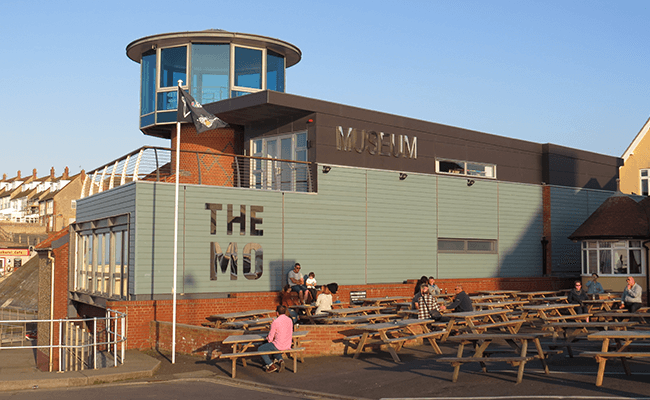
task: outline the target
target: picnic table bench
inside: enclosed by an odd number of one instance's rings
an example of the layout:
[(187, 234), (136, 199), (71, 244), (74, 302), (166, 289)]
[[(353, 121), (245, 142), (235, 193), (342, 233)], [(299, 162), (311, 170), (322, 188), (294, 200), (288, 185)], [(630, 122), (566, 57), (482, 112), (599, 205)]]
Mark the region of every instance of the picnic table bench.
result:
[[(443, 354), (435, 340), (442, 337), (445, 332), (441, 331), (432, 331), (426, 326), (429, 324), (434, 324), (438, 326), (444, 326), (444, 324), (437, 324), (431, 320), (425, 320), (412, 319), (408, 320), (396, 321), (392, 323), (385, 323), (369, 324), (355, 328), (363, 333), (359, 335), (349, 336), (345, 338), (349, 346), (356, 349), (353, 358), (357, 359), (365, 347), (371, 345), (384, 345), (395, 362), (401, 362), (397, 353), (403, 346), (406, 341), (410, 340), (425, 339), (429, 342), (436, 354)], [(414, 331), (414, 326), (422, 326), (422, 332), (420, 333)]]
[[(631, 375), (626, 359), (631, 358), (645, 358), (650, 357), (650, 351), (643, 351), (631, 352), (627, 350), (634, 341), (650, 339), (650, 331), (629, 330), (627, 331), (602, 331), (588, 335), (588, 340), (596, 341), (601, 340), (602, 342), (601, 351), (590, 351), (581, 353), (580, 356), (591, 357), (595, 358), (599, 365), (596, 382), (596, 386), (601, 386), (603, 381), (606, 362), (610, 358), (620, 358), (627, 376)], [(616, 342), (616, 351), (609, 352), (609, 344), (612, 339)]]
[(212, 315), (206, 318), (210, 322), (210, 326), (217, 328), (220, 328), (223, 323), (232, 322), (239, 320), (267, 318), (275, 316), (275, 310), (251, 310), (245, 311)]
[(265, 342), (267, 335), (263, 334), (232, 335), (227, 337), (222, 343), (232, 345), (232, 353), (222, 353), (219, 358), (232, 359), (231, 375), (232, 379), (236, 377), (236, 367), (238, 358), (242, 361), (242, 365), (245, 367), (247, 358), (258, 357), (264, 354), (268, 355), (277, 354), (288, 354), (292, 356), (293, 360), (293, 372), (296, 373), (297, 369), (298, 354), (305, 351), (305, 347), (299, 347), (305, 342), (301, 340), (308, 334), (308, 331), (294, 331), (292, 335), (292, 348), (288, 350), (264, 351), (246, 351)]
[(225, 322), (221, 323), (220, 327), (225, 328), (229, 328), (249, 330), (260, 330), (269, 329), (273, 319), (269, 317), (270, 318), (265, 318), (246, 320), (235, 321), (229, 322)]
[[(553, 345), (566, 347), (570, 357), (573, 357), (572, 344), (581, 337), (585, 337), (596, 331), (611, 330), (624, 330), (637, 324), (636, 322), (574, 322), (565, 321), (561, 322), (552, 322), (544, 324), (542, 328), (553, 332)], [(561, 335), (563, 340), (559, 341)]]
[(352, 315), (336, 317), (327, 317), (322, 319), (323, 322), (331, 324), (345, 324), (366, 323), (387, 322), (391, 319), (399, 318), (399, 314), (362, 314), (360, 315)]
[[(457, 382), (461, 365), (468, 363), (477, 362), (481, 365), (483, 372), (487, 372), (486, 363), (499, 362), (505, 362), (518, 367), (518, 371), (516, 385), (522, 381), (525, 365), (528, 361), (539, 359), (542, 363), (546, 375), (550, 373), (546, 361), (547, 356), (542, 347), (540, 341), (540, 337), (550, 336), (551, 332), (537, 332), (535, 333), (499, 334), (484, 333), (482, 334), (467, 334), (449, 337), (449, 341), (459, 342), (457, 353), (456, 357), (442, 357), (435, 360), (438, 362), (445, 362), (449, 363), (455, 368), (452, 377), (452, 382)], [(510, 347), (500, 351), (486, 351), (493, 342), (505, 341)], [(464, 349), (466, 344), (470, 344), (475, 350), (473, 355), (469, 357), (464, 357)], [(528, 344), (531, 340), (535, 346), (536, 354), (528, 355)]]

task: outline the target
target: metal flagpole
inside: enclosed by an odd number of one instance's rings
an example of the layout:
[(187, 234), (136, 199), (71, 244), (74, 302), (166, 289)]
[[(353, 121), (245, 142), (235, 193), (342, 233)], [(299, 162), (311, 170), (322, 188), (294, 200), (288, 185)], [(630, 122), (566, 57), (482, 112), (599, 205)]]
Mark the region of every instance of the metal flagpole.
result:
[[(176, 292), (177, 270), (178, 240), (178, 221), (179, 187), (180, 151), (181, 122), (177, 120), (176, 129), (176, 145), (175, 194), (174, 221), (174, 239), (173, 262), (173, 275), (172, 296), (173, 300), (172, 323), (172, 356), (171, 363), (175, 365), (176, 323)], [(180, 96), (177, 96), (177, 107), (181, 107), (181, 100)], [(178, 80), (179, 89), (182, 84), (182, 80)]]

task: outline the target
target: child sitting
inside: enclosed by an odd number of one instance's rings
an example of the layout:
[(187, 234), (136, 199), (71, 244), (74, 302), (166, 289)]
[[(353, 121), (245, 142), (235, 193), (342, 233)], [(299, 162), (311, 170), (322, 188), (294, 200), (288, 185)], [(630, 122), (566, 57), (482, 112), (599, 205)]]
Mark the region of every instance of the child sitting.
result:
[(316, 291), (316, 286), (317, 282), (315, 278), (315, 274), (314, 272), (310, 272), (307, 279), (305, 283), (306, 283), (307, 289), (310, 295), (310, 299), (307, 300), (307, 303), (311, 303), (315, 301), (317, 292)]

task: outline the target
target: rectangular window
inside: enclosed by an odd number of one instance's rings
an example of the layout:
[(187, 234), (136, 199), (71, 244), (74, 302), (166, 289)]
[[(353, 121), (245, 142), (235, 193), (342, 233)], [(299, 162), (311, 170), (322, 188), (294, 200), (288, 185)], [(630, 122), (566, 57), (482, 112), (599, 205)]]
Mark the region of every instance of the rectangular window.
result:
[(128, 284), (128, 214), (89, 222), (71, 224), (76, 232), (77, 258), (73, 266), (76, 270), (70, 273), (75, 277), (74, 284), (74, 290), (108, 298), (126, 299)]
[(288, 135), (251, 140), (251, 154), (256, 157), (268, 158), (267, 160), (251, 159), (251, 186), (260, 189), (266, 189), (287, 191), (308, 192), (310, 188), (310, 177), (308, 164), (288, 162), (280, 160), (307, 161), (307, 132), (299, 132)]
[(482, 239), (438, 239), (438, 252), (445, 253), (496, 253), (496, 240)]
[(649, 195), (649, 191), (650, 183), (649, 184), (650, 176), (650, 169), (641, 169), (640, 172), (640, 189), (641, 187), (640, 194), (643, 196), (647, 196)]
[(436, 159), (436, 172), (444, 174), (449, 174), (496, 179), (496, 166), (497, 165), (465, 161), (441, 159)]
[(262, 50), (240, 47), (235, 47), (234, 74), (234, 85), (240, 87), (255, 89), (262, 89), (262, 57), (263, 53)]
[(178, 84), (178, 80), (183, 80), (183, 85), (187, 85), (187, 49), (185, 45), (181, 47), (167, 48), (161, 50), (160, 61), (160, 76), (159, 80), (160, 88), (175, 88)]
[(285, 82), (285, 59), (284, 57), (269, 50), (267, 50), (267, 89), (280, 92), (284, 92), (285, 90), (284, 86)]
[(645, 259), (641, 241), (636, 240), (632, 241), (618, 240), (620, 241), (584, 241), (582, 244), (582, 270), (584, 275), (589, 275), (595, 273), (602, 275), (642, 275), (644, 270)]
[(230, 45), (226, 44), (192, 44), (191, 83), (191, 94), (200, 104), (206, 104), (222, 100), (228, 98), (229, 88)]
[(156, 55), (155, 50), (143, 54), (141, 62), (141, 116), (143, 116), (154, 112), (155, 108), (156, 62)]

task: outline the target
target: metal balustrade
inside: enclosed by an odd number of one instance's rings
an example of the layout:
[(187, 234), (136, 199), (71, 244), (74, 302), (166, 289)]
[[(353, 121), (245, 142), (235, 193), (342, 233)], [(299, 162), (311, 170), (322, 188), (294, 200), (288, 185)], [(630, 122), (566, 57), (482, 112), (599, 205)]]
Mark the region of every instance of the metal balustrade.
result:
[[(315, 192), (315, 179), (316, 163), (288, 160), (198, 151), (180, 150), (180, 183), (266, 190), (305, 192)], [(176, 155), (175, 150), (168, 148), (145, 146), (87, 173), (82, 188), (80, 199), (101, 192), (135, 181), (148, 181), (174, 183), (176, 178), (174, 174), (175, 170)]]

